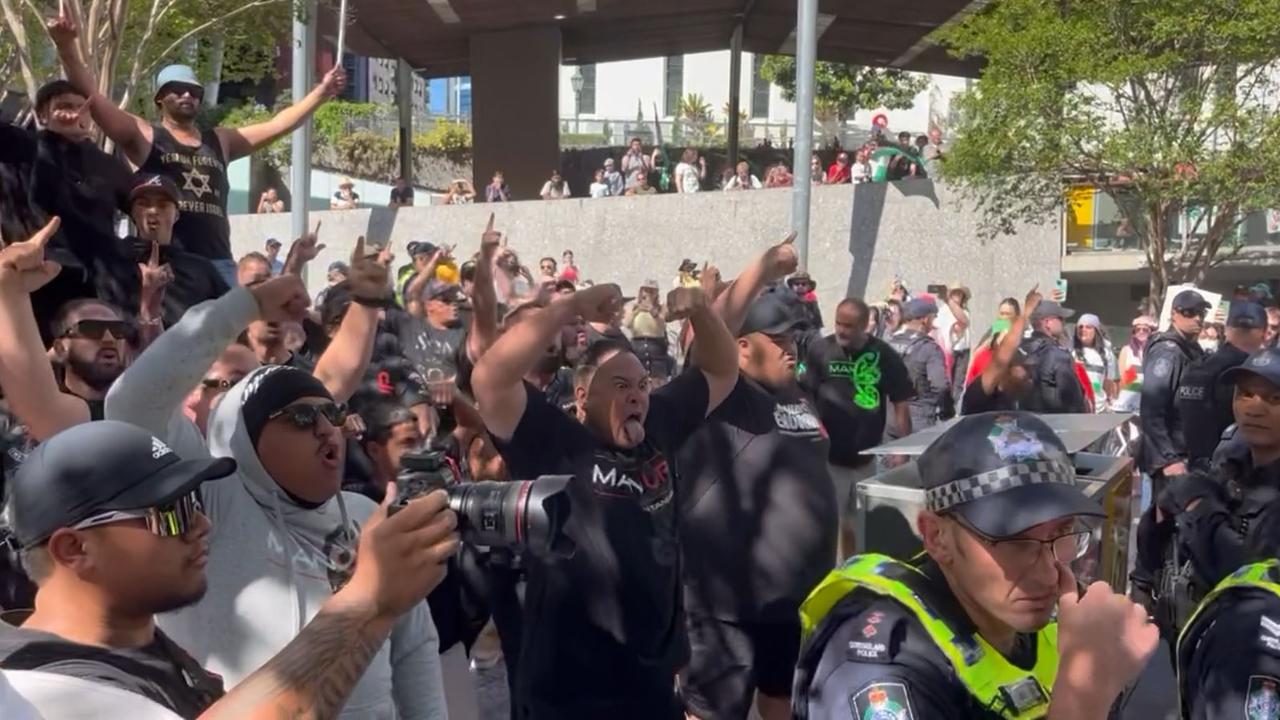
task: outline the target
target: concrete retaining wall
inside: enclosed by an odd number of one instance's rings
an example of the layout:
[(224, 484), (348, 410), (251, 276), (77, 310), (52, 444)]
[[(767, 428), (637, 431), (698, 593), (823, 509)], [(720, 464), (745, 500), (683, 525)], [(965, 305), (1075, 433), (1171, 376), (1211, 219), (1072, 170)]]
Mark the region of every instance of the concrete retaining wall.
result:
[[(398, 210), (375, 209), (313, 213), (322, 223), (321, 241), (327, 246), (308, 275), (308, 284), (314, 293), (324, 285), (324, 269), (331, 260), (347, 260), (357, 236), (364, 235), (370, 243), (392, 242), (402, 263), (405, 243), (416, 239), (458, 245), (458, 255), (472, 255), (491, 211), (526, 265), (536, 267), (539, 256), (560, 257), (565, 248), (572, 248), (586, 279), (618, 282), (629, 296), (648, 277), (669, 288), (682, 258), (712, 262), (730, 279), (749, 261), (786, 234), (792, 198), (789, 188), (748, 192), (523, 202), (489, 205), (416, 207)], [(991, 318), (1001, 297), (1011, 295), (1021, 298), (1036, 281), (1045, 289), (1060, 275), (1060, 230), (1055, 223), (1021, 228), (1017, 234), (983, 242), (976, 234), (976, 218), (955, 192), (928, 180), (814, 188), (808, 269), (817, 283), (824, 316), (830, 321), (836, 303), (846, 295), (880, 299), (896, 274), (913, 290), (923, 291), (929, 283), (966, 284), (974, 293), (972, 310), (978, 318)], [(233, 249), (237, 256), (261, 248), (266, 237), (288, 237), (290, 224), (288, 215), (232, 215)]]

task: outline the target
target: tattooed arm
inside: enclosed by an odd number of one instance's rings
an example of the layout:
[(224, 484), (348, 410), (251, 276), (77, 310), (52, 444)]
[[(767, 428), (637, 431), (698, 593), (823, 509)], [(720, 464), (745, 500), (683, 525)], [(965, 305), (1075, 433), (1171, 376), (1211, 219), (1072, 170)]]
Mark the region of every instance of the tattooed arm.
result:
[(285, 648), (200, 716), (200, 720), (246, 719), (251, 720), (327, 720), (337, 717), (359, 679), (389, 636), (398, 616), (418, 603), (445, 577), (445, 563), (457, 548), (456, 517), (448, 510), (445, 492), (437, 491), (413, 501), (389, 517), (387, 511), (396, 495), (393, 484), (387, 488), (387, 499), (366, 524), (360, 539), (355, 572), (350, 582), (324, 604), (320, 611)]

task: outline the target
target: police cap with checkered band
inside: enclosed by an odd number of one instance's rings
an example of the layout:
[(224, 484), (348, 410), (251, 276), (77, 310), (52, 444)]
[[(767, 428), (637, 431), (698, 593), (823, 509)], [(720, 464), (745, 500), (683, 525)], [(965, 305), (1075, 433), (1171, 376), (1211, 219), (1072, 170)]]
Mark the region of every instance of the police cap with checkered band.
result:
[(985, 413), (963, 417), (933, 442), (917, 460), (927, 509), (938, 514), (955, 513), (981, 533), (994, 539), (1013, 537), (1037, 525), (1062, 518), (1078, 516), (1106, 516), (1098, 504), (1086, 496), (1064, 444), (1046, 424), (1032, 413), (1014, 411)]
[(9, 509), (12, 528), (20, 547), (28, 548), (42, 543), (58, 529), (71, 526), (99, 512), (111, 510), (140, 510), (172, 503), (207, 481), (223, 478), (235, 472), (236, 464), (230, 458), (183, 460), (161, 441), (140, 428), (117, 421), (105, 420), (76, 425), (55, 435), (37, 447), (22, 464), (9, 487)]

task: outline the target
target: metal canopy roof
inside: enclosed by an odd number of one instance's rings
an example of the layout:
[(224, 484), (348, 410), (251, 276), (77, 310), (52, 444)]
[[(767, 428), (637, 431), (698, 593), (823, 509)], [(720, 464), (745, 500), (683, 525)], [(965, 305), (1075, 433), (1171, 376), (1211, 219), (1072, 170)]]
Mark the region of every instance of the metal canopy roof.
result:
[[(583, 64), (727, 49), (735, 25), (744, 17), (743, 50), (755, 53), (794, 54), (796, 0), (348, 0), (351, 17), (346, 40), (351, 50), (373, 57), (401, 57), (430, 78), (469, 74), (469, 35), (553, 23), (562, 27), (562, 54), (565, 64)], [(988, 0), (902, 0), (890, 3), (861, 0), (819, 0), (818, 59), (974, 77), (981, 66), (977, 59), (959, 60), (924, 39), (931, 31), (964, 13), (975, 11)], [(335, 34), (337, 0), (321, 16), (321, 30), (332, 38)]]

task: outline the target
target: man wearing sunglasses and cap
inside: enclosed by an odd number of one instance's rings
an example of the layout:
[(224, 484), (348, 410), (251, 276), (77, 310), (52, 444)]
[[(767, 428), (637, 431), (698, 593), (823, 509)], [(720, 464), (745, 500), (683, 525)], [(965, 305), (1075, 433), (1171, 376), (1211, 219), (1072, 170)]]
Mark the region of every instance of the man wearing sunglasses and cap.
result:
[(965, 416), (932, 443), (917, 462), (927, 505), (915, 522), (926, 552), (907, 563), (881, 555), (855, 555), (818, 585), (800, 609), (804, 638), (796, 678), (793, 709), (797, 717), (819, 719), (971, 720), (977, 718), (1102, 720), (1125, 685), (1138, 675), (1158, 643), (1157, 631), (1146, 623), (1146, 611), (1097, 582), (1082, 597), (1068, 565), (1086, 552), (1091, 534), (1082, 519), (1102, 516), (1101, 508), (1084, 494), (1062, 441), (1031, 412), (1006, 412)]
[(1204, 357), (1204, 350), (1196, 343), (1210, 305), (1196, 290), (1187, 289), (1179, 292), (1172, 300), (1172, 321), (1169, 329), (1152, 337), (1149, 341), (1144, 356), (1143, 369), (1144, 377), (1140, 407), (1141, 445), (1137, 458), (1139, 467), (1152, 478), (1157, 496), (1168, 478), (1187, 473), (1187, 450), (1176, 394), (1185, 373), (1192, 364)]
[(186, 249), (213, 261), (229, 285), (234, 285), (235, 265), (231, 252), (229, 224), (226, 211), (229, 192), (227, 165), (264, 147), (301, 125), (323, 102), (341, 93), (347, 81), (341, 66), (331, 69), (313, 91), (265, 122), (240, 128), (217, 128), (202, 132), (196, 123), (205, 90), (190, 67), (175, 64), (162, 69), (156, 79), (154, 100), (160, 120), (154, 124), (117, 106), (114, 100), (99, 93), (92, 73), (80, 57), (76, 22), (64, 12), (49, 22), (49, 30), (68, 80), (89, 97), (88, 105), (94, 120), (136, 168), (173, 179), (182, 194), (176, 231)]
[(86, 717), (192, 718), (201, 717), (277, 717), (304, 706), (321, 718), (338, 712), (400, 613), (415, 605), (444, 575), (443, 563), (456, 546), (455, 523), (441, 493), (411, 504), (393, 518), (387, 518), (387, 505), (377, 511), (360, 541), (361, 569), (345, 588), (324, 604), (302, 634), (224, 699), (223, 679), (207, 671), (155, 624), (154, 615), (191, 605), (206, 594), (211, 525), (203, 510), (203, 494), (237, 468), (231, 459), (182, 460), (160, 440), (124, 422), (82, 423), (37, 448), (12, 485), (9, 509), (24, 564), (39, 586), (34, 609), (17, 626), (12, 613), (0, 625), (0, 671), (50, 720)]

